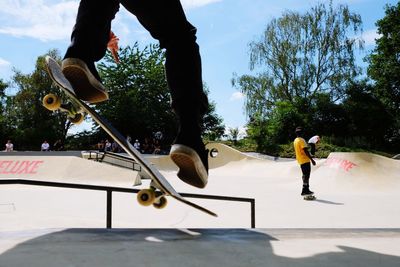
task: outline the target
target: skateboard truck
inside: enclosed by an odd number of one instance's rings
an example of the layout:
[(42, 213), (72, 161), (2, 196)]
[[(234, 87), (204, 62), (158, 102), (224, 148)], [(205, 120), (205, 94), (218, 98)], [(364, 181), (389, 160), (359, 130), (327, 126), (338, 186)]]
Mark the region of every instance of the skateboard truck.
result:
[(74, 124), (78, 124), (82, 123), (85, 117), (85, 113), (84, 112), (80, 107), (75, 105), (72, 102), (62, 103), (62, 98), (54, 94), (50, 93), (45, 96), (42, 101), (44, 107), (49, 110), (51, 111), (55, 111), (59, 110), (62, 112), (67, 113), (68, 120), (72, 123)]
[(141, 206), (147, 206), (154, 205), (152, 206), (158, 209), (162, 209), (165, 208), (168, 202), (166, 197), (165, 196), (166, 194), (159, 190), (154, 182), (155, 181), (151, 181), (149, 189), (143, 189), (138, 192), (137, 196), (137, 200)]

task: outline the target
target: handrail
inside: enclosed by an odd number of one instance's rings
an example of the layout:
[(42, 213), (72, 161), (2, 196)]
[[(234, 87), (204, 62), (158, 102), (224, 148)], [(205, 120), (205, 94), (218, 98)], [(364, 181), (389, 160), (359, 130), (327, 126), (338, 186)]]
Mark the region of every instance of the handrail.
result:
[[(89, 150), (91, 151), (86, 151), (86, 153), (89, 153), (89, 157), (86, 159), (90, 160), (101, 161), (104, 157), (104, 153), (103, 153), (97, 151)], [(92, 158), (92, 153), (94, 153), (96, 157), (94, 158)], [(100, 155), (101, 157), (98, 156)]]
[[(18, 184), (40, 186), (54, 187), (67, 188), (89, 190), (104, 191), (107, 193), (106, 210), (106, 228), (112, 228), (112, 192), (133, 193), (138, 193), (141, 189), (128, 188), (105, 186), (93, 185), (77, 184), (69, 183), (53, 182), (33, 180), (19, 179), (6, 179), (4, 180), (0, 180), (0, 184)], [(186, 193), (180, 193), (181, 196), (189, 198), (208, 199), (241, 202), (246, 202), (250, 203), (251, 207), (251, 228), (255, 228), (255, 199), (247, 198), (224, 196), (209, 195), (205, 195)]]
[[(111, 165), (120, 167), (133, 170), (136, 171), (141, 172), (141, 166), (137, 162), (133, 160), (133, 158), (122, 155), (120, 155), (116, 153), (105, 151), (106, 152), (88, 151), (89, 155), (89, 160), (94, 160), (99, 162), (103, 162)], [(115, 159), (123, 162), (132, 164), (132, 167), (128, 167), (121, 164), (115, 163), (111, 161), (107, 161), (107, 158)], [(92, 157), (92, 153), (96, 155), (95, 159)], [(99, 155), (101, 156), (99, 158), (98, 154)]]

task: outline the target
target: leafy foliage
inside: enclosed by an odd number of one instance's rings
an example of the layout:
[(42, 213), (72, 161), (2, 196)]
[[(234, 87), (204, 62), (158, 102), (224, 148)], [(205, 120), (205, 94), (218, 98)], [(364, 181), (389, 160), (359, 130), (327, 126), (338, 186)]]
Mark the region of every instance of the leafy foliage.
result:
[[(67, 121), (65, 115), (55, 112), (50, 112), (42, 106), (42, 98), (47, 94), (51, 92), (58, 92), (47, 73), (44, 60), (44, 56), (40, 56), (36, 61), (35, 70), (30, 74), (23, 74), (15, 69), (12, 79), (13, 85), (18, 91), (15, 96), (8, 97), (6, 103), (6, 108), (3, 115), (6, 119), (7, 127), (10, 135), (8, 138), (12, 139), (17, 150), (35, 150), (39, 149), (42, 142), (46, 139), (50, 144), (59, 139), (64, 140), (68, 129), (70, 125)], [(47, 53), (60, 61), (60, 57), (55, 49)]]
[(259, 40), (250, 43), (250, 67), (252, 71), (261, 68), (262, 72), (257, 76), (244, 75), (233, 79), (233, 85), (237, 86), (246, 96), (246, 112), (251, 116), (258, 115), (268, 117), (270, 110), (276, 107), (276, 103), (280, 101), (287, 101), (293, 103), (298, 99), (306, 99), (311, 102), (318, 93), (329, 93), (335, 101), (344, 98), (343, 86), (361, 71), (355, 64), (354, 49), (363, 47), (363, 42), (355, 37), (349, 37), (351, 30), (355, 35), (361, 31), (361, 19), (359, 15), (350, 12), (346, 5), (333, 6), (331, 1), (329, 5), (319, 4), (303, 15), (295, 12), (285, 12), (282, 17), (269, 22), (263, 34)]
[[(147, 137), (152, 137), (155, 132), (162, 131), (164, 138), (164, 143), (170, 144), (175, 137), (177, 129), (176, 118), (170, 107), (170, 95), (165, 77), (164, 66), (165, 55), (158, 45), (150, 45), (141, 50), (136, 42), (131, 48), (130, 46), (120, 49), (119, 53), (120, 59), (120, 64), (115, 64), (110, 54), (107, 54), (105, 58), (98, 66), (104, 84), (109, 90), (110, 100), (96, 106), (101, 115), (105, 117), (118, 129), (123, 133), (131, 136), (135, 139), (139, 139), (143, 140)], [(211, 139), (219, 138), (223, 133), (222, 119), (215, 114), (215, 104), (211, 103), (206, 114), (202, 128), (205, 136)]]
[[(96, 106), (101, 115), (108, 119), (115, 127), (125, 134), (140, 139), (151, 136), (153, 132), (162, 131), (164, 134), (174, 132), (176, 127), (175, 124), (174, 115), (169, 107), (169, 100), (170, 98), (164, 74), (163, 60), (164, 56), (161, 50), (155, 45), (151, 45), (140, 51), (138, 44), (137, 43), (132, 47), (127, 47), (119, 50), (120, 64), (115, 64), (110, 54), (107, 54), (105, 58), (98, 66), (104, 84), (109, 91), (110, 99), (107, 101)], [(171, 140), (171, 135), (166, 138)]]
[(256, 75), (234, 76), (231, 83), (246, 95), (245, 110), (250, 119), (248, 127), (248, 135), (256, 141), (259, 150), (264, 152), (277, 153), (282, 149), (278, 144), (284, 144), (293, 140), (295, 127), (301, 125), (305, 127), (306, 136), (319, 135), (344, 137), (353, 134), (358, 136), (362, 133), (369, 134), (375, 143), (382, 143), (382, 138), (376, 139), (382, 132), (371, 135), (371, 131), (367, 131), (364, 125), (378, 119), (378, 116), (371, 116), (371, 121), (358, 120), (360, 115), (356, 109), (360, 107), (359, 99), (367, 100), (375, 106), (371, 110), (382, 111), (382, 106), (377, 99), (371, 98), (369, 89), (360, 95), (356, 94), (356, 86), (359, 90), (365, 89), (365, 85), (355, 86), (354, 80), (361, 71), (355, 61), (355, 49), (363, 49), (363, 41), (357, 37), (361, 31), (362, 25), (361, 18), (358, 14), (352, 13), (346, 5), (333, 6), (331, 0), (327, 5), (322, 3), (318, 4), (303, 14), (287, 11), (279, 18), (271, 20), (268, 24), (262, 36), (257, 40), (250, 43), (250, 70), (255, 71), (261, 71)]
[(390, 128), (391, 132), (388, 138), (395, 144), (400, 147), (400, 64), (400, 2), (395, 6), (387, 5), (386, 8), (385, 17), (377, 21), (378, 32), (381, 36), (376, 41), (376, 47), (367, 59), (369, 63), (368, 74), (375, 82), (374, 89), (372, 93), (381, 100), (390, 111), (390, 112), (394, 118), (394, 121)]

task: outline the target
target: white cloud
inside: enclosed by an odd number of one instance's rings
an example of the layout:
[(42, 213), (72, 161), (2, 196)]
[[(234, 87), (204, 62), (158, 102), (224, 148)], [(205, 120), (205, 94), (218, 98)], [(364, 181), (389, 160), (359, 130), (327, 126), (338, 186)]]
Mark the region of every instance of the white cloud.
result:
[(243, 99), (244, 98), (244, 94), (240, 92), (236, 92), (232, 94), (230, 98), (230, 101), (234, 101)]
[(10, 73), (11, 69), (11, 63), (1, 58), (0, 59), (0, 79), (8, 77)]
[(221, 0), (181, 0), (182, 6), (186, 9), (191, 9), (207, 5), (213, 3), (223, 1)]
[[(79, 1), (77, 0), (63, 0), (59, 1), (53, 0), (1, 0), (0, 5), (0, 34), (5, 34), (20, 37), (29, 37), (45, 41), (64, 40), (68, 40), (70, 36), (72, 28), (75, 22)], [(113, 29), (125, 35), (131, 34), (129, 30), (133, 26), (127, 27), (126, 14), (117, 15), (117, 19), (113, 23)], [(207, 5), (216, 2), (223, 0), (181, 0), (185, 9), (191, 9)], [(132, 31), (140, 36), (148, 37), (137, 29)]]
[(11, 63), (1, 58), (0, 59), (0, 68), (7, 68), (11, 66)]
[(375, 40), (380, 38), (380, 34), (377, 33), (377, 29), (373, 29), (371, 30), (365, 31), (362, 35), (363, 40), (364, 38), (365, 44), (366, 46), (375, 45), (376, 41)]
[(69, 38), (72, 27), (74, 23), (78, 6), (78, 1), (69, 0), (65, 0), (61, 2), (55, 2), (47, 0), (3, 0), (0, 4), (0, 25), (0, 33), (7, 34), (19, 37), (30, 37), (42, 40), (42, 41), (57, 40)]
[(12, 70), (11, 66), (12, 67), (11, 63), (6, 60), (2, 58), (0, 58), (0, 80), (7, 80), (11, 75)]

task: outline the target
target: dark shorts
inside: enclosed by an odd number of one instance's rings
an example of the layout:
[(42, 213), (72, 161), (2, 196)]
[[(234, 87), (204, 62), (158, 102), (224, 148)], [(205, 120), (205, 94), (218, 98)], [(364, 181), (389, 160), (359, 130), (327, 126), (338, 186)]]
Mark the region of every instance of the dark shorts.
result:
[(301, 164), (300, 166), (303, 174), (303, 178), (308, 178), (310, 177), (311, 169), (311, 163), (309, 162), (307, 163)]

